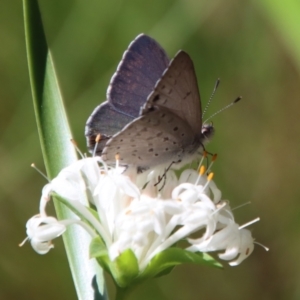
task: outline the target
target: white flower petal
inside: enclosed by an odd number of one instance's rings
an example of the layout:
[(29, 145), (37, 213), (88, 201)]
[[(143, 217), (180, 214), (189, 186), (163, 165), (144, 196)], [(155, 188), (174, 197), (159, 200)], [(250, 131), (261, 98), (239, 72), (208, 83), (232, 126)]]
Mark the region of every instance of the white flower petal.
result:
[(39, 254), (43, 255), (48, 253), (54, 246), (51, 242), (52, 241), (41, 241), (34, 239), (30, 241), (30, 242), (34, 250)]
[(41, 217), (40, 215), (36, 215), (29, 220), (26, 225), (27, 229), (27, 235), (30, 240), (32, 246), (37, 253), (42, 254), (46, 254), (53, 246), (51, 240), (61, 235), (66, 229), (65, 225), (58, 222), (55, 218), (51, 217)]
[(226, 251), (222, 254), (217, 255), (220, 256), (218, 257), (224, 260), (231, 260), (233, 259), (237, 256), (239, 252), (239, 248), (235, 246), (236, 247), (232, 246), (234, 247), (227, 247)]
[(209, 186), (213, 194), (213, 202), (215, 203), (219, 203), (221, 200), (222, 193), (221, 192), (217, 187), (214, 181), (213, 180), (211, 181), (210, 182)]

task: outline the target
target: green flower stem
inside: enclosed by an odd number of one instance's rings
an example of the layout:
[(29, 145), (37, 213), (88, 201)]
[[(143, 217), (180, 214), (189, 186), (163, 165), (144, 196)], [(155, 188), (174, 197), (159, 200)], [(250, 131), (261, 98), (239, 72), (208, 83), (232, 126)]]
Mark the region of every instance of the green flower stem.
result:
[(116, 287), (116, 296), (115, 300), (123, 300), (130, 299), (130, 295), (132, 292), (137, 286), (138, 285), (132, 285), (125, 288), (119, 287), (117, 284)]

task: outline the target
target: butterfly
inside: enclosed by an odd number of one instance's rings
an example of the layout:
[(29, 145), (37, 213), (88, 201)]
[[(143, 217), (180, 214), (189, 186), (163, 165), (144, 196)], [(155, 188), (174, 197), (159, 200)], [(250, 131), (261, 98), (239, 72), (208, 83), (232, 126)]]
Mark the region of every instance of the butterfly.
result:
[[(180, 50), (170, 62), (162, 47), (153, 39), (146, 35), (141, 34), (131, 43), (125, 52), (116, 72), (112, 78), (107, 91), (107, 100), (97, 107), (87, 121), (85, 131), (89, 150), (99, 155), (110, 164), (114, 164), (116, 155), (119, 155), (120, 165), (136, 168), (140, 172), (160, 165), (185, 164), (197, 158), (203, 151), (205, 142), (213, 135), (214, 131), (212, 124), (202, 124), (202, 112), (197, 80), (192, 60), (186, 52)], [(98, 134), (102, 136), (95, 150), (95, 139)]]

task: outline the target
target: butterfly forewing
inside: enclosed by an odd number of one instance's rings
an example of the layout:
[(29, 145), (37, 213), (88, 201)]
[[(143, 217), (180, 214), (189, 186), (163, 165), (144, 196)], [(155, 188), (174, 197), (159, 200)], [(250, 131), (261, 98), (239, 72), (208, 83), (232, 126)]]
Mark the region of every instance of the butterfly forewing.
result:
[(165, 71), (162, 77), (156, 85), (154, 90), (150, 95), (143, 108), (143, 114), (146, 114), (153, 106), (158, 105), (167, 108), (190, 125), (195, 134), (201, 135), (202, 122), (201, 113), (201, 107), (200, 96), (198, 88), (197, 80), (192, 60), (186, 52), (180, 51), (171, 62), (169, 66)]

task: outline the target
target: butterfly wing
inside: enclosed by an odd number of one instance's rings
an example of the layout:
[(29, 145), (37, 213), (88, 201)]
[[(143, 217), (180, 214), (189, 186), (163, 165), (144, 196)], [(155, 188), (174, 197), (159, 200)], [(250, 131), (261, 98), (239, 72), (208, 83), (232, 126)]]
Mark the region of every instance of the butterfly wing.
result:
[(107, 94), (107, 98), (116, 110), (120, 111), (135, 118), (139, 116), (140, 108), (146, 101), (148, 96), (152, 92), (155, 85), (162, 75), (164, 71), (169, 65), (169, 60), (165, 52), (159, 44), (153, 39), (148, 36), (141, 34), (130, 44), (128, 49), (124, 54), (122, 60), (119, 65), (116, 72), (113, 76), (110, 83)]
[(131, 43), (125, 52), (116, 72), (112, 78), (107, 93), (107, 100), (95, 109), (87, 121), (85, 130), (85, 134), (87, 138), (87, 143), (90, 151), (94, 151), (95, 139), (98, 134), (101, 134), (101, 140), (97, 148), (96, 153), (101, 156), (103, 148), (110, 137), (119, 131), (127, 124), (139, 116), (140, 108), (146, 101), (149, 95), (165, 69), (169, 65), (169, 60), (165, 52), (157, 42), (148, 36), (141, 34)]
[(85, 134), (87, 139), (87, 143), (90, 151), (93, 152), (96, 142), (95, 140), (98, 134), (100, 134), (100, 141), (98, 144), (96, 152), (97, 155), (101, 155), (102, 151), (105, 146), (106, 142), (116, 133), (122, 129), (126, 124), (130, 123), (134, 119), (124, 114), (123, 114), (112, 108), (112, 107), (107, 100), (95, 109), (89, 118), (86, 125)]
[(194, 142), (194, 135), (188, 123), (184, 122), (177, 116), (169, 110), (162, 107), (158, 107), (147, 114), (136, 119), (125, 127), (122, 131), (113, 136), (107, 143), (102, 154), (102, 158), (109, 163), (115, 162), (115, 155), (118, 153), (121, 165), (134, 166), (139, 170), (143, 170), (153, 166), (165, 163), (168, 164), (172, 162), (180, 162), (184, 153), (190, 150)]
[(136, 119), (125, 127), (124, 129), (111, 138), (103, 151), (103, 159), (110, 162), (115, 161), (115, 155), (119, 154), (121, 164), (135, 166), (139, 169), (146, 169), (164, 163), (168, 164), (179, 161), (194, 154), (201, 144), (201, 109), (200, 98), (193, 64), (189, 56), (181, 50), (172, 61), (156, 85), (142, 109), (142, 116)]
[(196, 135), (201, 135), (202, 123), (202, 115), (200, 97), (196, 76), (193, 63), (189, 55), (183, 51), (179, 51), (175, 57), (170, 63), (170, 66), (166, 69), (161, 78), (157, 83), (153, 91), (149, 96), (147, 101), (143, 107), (142, 114), (147, 114), (155, 105), (164, 107), (168, 109), (178, 116), (184, 121), (188, 123)]

